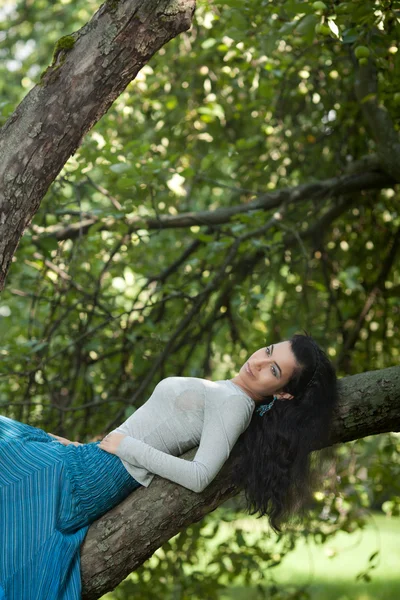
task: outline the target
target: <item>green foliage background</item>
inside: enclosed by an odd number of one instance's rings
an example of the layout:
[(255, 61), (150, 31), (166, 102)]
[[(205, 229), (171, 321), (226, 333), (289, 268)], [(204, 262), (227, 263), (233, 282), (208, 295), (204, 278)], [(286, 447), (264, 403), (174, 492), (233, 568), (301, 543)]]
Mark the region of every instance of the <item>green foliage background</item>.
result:
[[(363, 157), (377, 150), (354, 93), (354, 80), (359, 66), (353, 48), (366, 45), (378, 70), (379, 98), (390, 114), (397, 133), (400, 125), (400, 54), (397, 50), (400, 26), (400, 1), (325, 2), (326, 9), (318, 10), (312, 2), (251, 0), (199, 1), (192, 29), (173, 40), (156, 54), (83, 141), (54, 182), (20, 244), (0, 301), (1, 369), (1, 412), (72, 439), (87, 441), (100, 437), (125, 419), (146, 400), (156, 382), (171, 374), (220, 379), (231, 377), (249, 353), (266, 342), (280, 341), (303, 329), (311, 332), (336, 362), (339, 376), (397, 365), (399, 353), (400, 270), (395, 258), (383, 279), (379, 276), (399, 233), (398, 187), (353, 191), (334, 220), (317, 223), (344, 198), (329, 194), (335, 178), (345, 175)], [(369, 508), (383, 508), (388, 514), (399, 514), (399, 436), (389, 433), (342, 446), (339, 461), (316, 496), (314, 512), (303, 533), (324, 537), (363, 526)], [(0, 41), (0, 125), (4, 122), (50, 63), (56, 40), (82, 27), (101, 4), (89, 0), (2, 2)], [(160, 597), (173, 584), (182, 583), (179, 597), (217, 598), (219, 577), (187, 581), (179, 569), (173, 574), (162, 565), (141, 568), (140, 598), (152, 597), (158, 580)], [(225, 223), (165, 228), (149, 227), (149, 220), (245, 204), (274, 192), (278, 197), (276, 208), (243, 212)], [(199, 547), (202, 527), (218, 521), (213, 514), (169, 543), (172, 556), (191, 561)], [(249, 565), (273, 563), (280, 551), (253, 551), (242, 538), (235, 573)], [(326, 194), (284, 203), (288, 194), (276, 194), (308, 183), (325, 184)], [(235, 498), (217, 518), (232, 518), (242, 504)], [(360, 316), (378, 284), (377, 294), (358, 328)], [(68, 238), (58, 242), (54, 231), (64, 229)], [(355, 331), (355, 339), (346, 353), (342, 349)], [(86, 230), (82, 224), (87, 218), (95, 222)], [(268, 230), (264, 226), (275, 214), (276, 220)], [(293, 546), (299, 531), (288, 536)]]

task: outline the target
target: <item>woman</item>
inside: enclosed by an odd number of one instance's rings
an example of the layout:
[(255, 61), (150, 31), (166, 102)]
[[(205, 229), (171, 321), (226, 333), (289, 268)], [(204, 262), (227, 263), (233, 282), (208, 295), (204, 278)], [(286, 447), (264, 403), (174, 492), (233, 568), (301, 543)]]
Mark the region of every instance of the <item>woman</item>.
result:
[[(80, 548), (90, 524), (139, 487), (149, 487), (155, 473), (196, 492), (201, 492), (216, 476), (238, 440), (239, 467), (234, 475), (236, 483), (245, 490), (249, 508), (269, 515), (272, 526), (278, 530), (279, 522), (298, 512), (309, 488), (309, 452), (326, 444), (333, 410), (337, 399), (335, 371), (327, 357), (309, 335), (295, 335), (289, 340), (257, 350), (242, 367), (238, 375), (231, 380), (212, 382), (200, 378), (171, 377), (160, 382), (147, 402), (119, 427), (99, 442), (79, 444), (4, 417), (0, 418), (0, 600), (75, 600), (81, 597)], [(192, 462), (176, 456), (198, 445), (198, 450)]]

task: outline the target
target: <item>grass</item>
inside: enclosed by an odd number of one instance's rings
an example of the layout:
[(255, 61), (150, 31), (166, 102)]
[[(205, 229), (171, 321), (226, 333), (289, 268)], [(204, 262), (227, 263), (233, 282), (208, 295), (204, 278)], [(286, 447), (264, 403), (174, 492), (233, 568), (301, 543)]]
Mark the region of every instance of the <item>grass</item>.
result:
[[(400, 517), (387, 518), (382, 514), (373, 514), (367, 527), (363, 530), (350, 534), (341, 531), (330, 541), (322, 545), (300, 540), (295, 550), (285, 557), (280, 565), (264, 572), (261, 586), (266, 590), (273, 583), (289, 586), (306, 586), (312, 600), (400, 600)], [(239, 528), (244, 531), (245, 540), (249, 546), (260, 537), (263, 528), (268, 531), (267, 520), (247, 517), (234, 522), (222, 522), (217, 535), (210, 540), (207, 552), (198, 557), (196, 569), (207, 572), (207, 560), (212, 554), (212, 550), (230, 536), (232, 528)], [(264, 597), (258, 589), (244, 584), (244, 580), (239, 578), (236, 586), (223, 581), (227, 586), (219, 595), (219, 600), (259, 600), (270, 596), (266, 593)], [(356, 580), (357, 574), (366, 570), (371, 555), (376, 552), (380, 554), (371, 562), (377, 566), (370, 573), (372, 580), (368, 582)], [(103, 600), (113, 600), (115, 597), (112, 592), (103, 596)], [(186, 571), (190, 579), (190, 567)]]
[[(313, 600), (400, 600), (400, 518), (388, 518), (381, 514), (374, 514), (368, 526), (364, 530), (351, 534), (340, 532), (329, 542), (323, 545), (317, 545), (301, 540), (294, 551), (289, 554), (278, 567), (272, 569), (275, 581), (279, 584), (311, 585), (308, 589)], [(220, 600), (253, 600), (261, 598), (252, 588), (241, 586), (229, 587), (220, 596)], [(372, 562), (377, 566), (370, 572), (371, 582), (360, 581), (356, 579), (357, 574), (365, 571), (371, 555), (378, 550), (380, 555)], [(268, 584), (268, 574), (266, 574), (266, 587)]]

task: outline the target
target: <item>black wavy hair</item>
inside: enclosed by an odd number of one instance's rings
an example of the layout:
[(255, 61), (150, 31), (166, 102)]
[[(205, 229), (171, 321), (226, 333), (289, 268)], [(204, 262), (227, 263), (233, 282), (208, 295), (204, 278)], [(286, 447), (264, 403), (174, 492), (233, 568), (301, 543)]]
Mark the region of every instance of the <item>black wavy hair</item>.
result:
[[(275, 402), (270, 410), (261, 417), (255, 409), (249, 427), (242, 433), (234, 447), (233, 453), (237, 458), (232, 475), (233, 483), (245, 492), (248, 513), (252, 515), (258, 512), (260, 517), (267, 515), (272, 529), (276, 532), (281, 532), (281, 523), (300, 518), (305, 514), (306, 506), (311, 500), (313, 489), (318, 479), (321, 461), (318, 457), (325, 459), (331, 452), (320, 453), (316, 452), (328, 444), (330, 429), (334, 410), (338, 400), (337, 379), (334, 366), (312, 336), (307, 334), (295, 334), (289, 340), (297, 365), (290, 380), (282, 390), (294, 396), (293, 399)], [(272, 402), (272, 396), (267, 396), (260, 405)]]

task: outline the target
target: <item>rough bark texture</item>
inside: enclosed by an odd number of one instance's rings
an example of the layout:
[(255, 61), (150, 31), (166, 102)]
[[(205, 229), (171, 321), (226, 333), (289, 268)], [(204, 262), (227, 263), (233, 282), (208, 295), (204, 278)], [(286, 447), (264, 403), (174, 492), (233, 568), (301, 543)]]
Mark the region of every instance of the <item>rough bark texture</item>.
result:
[(340, 406), (334, 421), (331, 439), (332, 443), (341, 443), (381, 433), (392, 431), (400, 431), (400, 367), (392, 367), (386, 369), (368, 372), (344, 378), (339, 382), (341, 399)]
[(68, 159), (78, 148), (83, 137), (105, 113), (143, 66), (158, 49), (175, 36), (190, 27), (196, 0), (108, 0), (84, 27), (70, 36), (63, 37), (56, 48), (54, 61), (42, 77), (40, 83), (33, 88), (20, 104), (0, 131), (0, 291), (4, 286), (5, 278), (13, 256), (24, 230), (35, 214), (45, 193)]
[[(230, 482), (236, 460), (231, 456), (212, 483), (199, 495), (179, 485), (156, 476), (148, 488), (140, 488), (134, 492), (123, 502), (91, 525), (81, 550), (83, 590), (83, 599), (92, 600), (113, 589), (148, 558), (164, 543), (190, 524), (198, 521), (225, 501), (239, 492)], [(374, 434), (391, 431), (400, 431), (400, 366), (371, 372), (344, 378), (339, 382), (340, 402), (333, 426), (331, 444), (341, 443)], [(193, 449), (181, 456), (186, 459), (192, 459), (197, 449)]]

